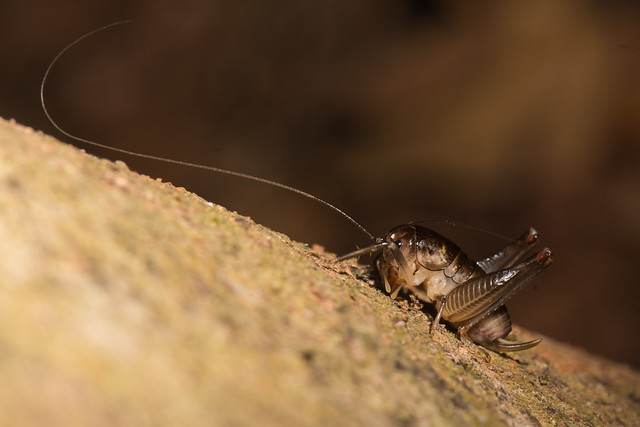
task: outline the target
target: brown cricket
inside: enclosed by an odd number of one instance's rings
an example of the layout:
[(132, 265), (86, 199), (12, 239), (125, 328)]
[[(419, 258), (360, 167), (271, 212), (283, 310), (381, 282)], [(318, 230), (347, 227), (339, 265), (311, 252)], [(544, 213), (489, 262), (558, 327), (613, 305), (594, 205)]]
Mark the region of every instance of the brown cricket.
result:
[(453, 242), (431, 230), (416, 224), (401, 225), (391, 230), (384, 239), (377, 239), (360, 224), (339, 208), (313, 195), (288, 185), (263, 178), (215, 167), (155, 156), (114, 147), (75, 136), (61, 128), (50, 115), (45, 105), (44, 96), (45, 83), (52, 67), (66, 51), (84, 39), (98, 32), (131, 21), (119, 21), (94, 30), (75, 40), (58, 53), (49, 65), (42, 79), (40, 91), (41, 105), (46, 116), (53, 126), (64, 135), (77, 141), (129, 155), (221, 173), (259, 182), (287, 190), (319, 202), (340, 214), (367, 235), (376, 244), (335, 258), (334, 263), (366, 254), (376, 254), (375, 263), (387, 291), (395, 299), (402, 288), (411, 291), (421, 300), (435, 305), (437, 313), (431, 325), (431, 333), (442, 318), (457, 329), (463, 342), (473, 341), (491, 350), (500, 352), (525, 350), (539, 343), (540, 339), (524, 342), (505, 341), (512, 328), (510, 318), (504, 303), (525, 285), (545, 269), (552, 261), (550, 249), (545, 248), (535, 255), (525, 259), (526, 254), (539, 238), (537, 232), (531, 228), (502, 250), (478, 262), (473, 261)]
[(336, 258), (336, 262), (377, 252), (375, 263), (386, 290), (395, 299), (401, 289), (408, 289), (424, 302), (435, 304), (437, 313), (431, 325), (431, 333), (442, 318), (457, 329), (463, 342), (471, 340), (493, 351), (502, 352), (525, 350), (539, 344), (540, 339), (524, 342), (509, 341), (505, 339), (511, 331), (511, 321), (505, 303), (509, 299), (552, 263), (551, 251), (546, 247), (534, 255), (524, 259), (530, 248), (537, 243), (539, 235), (532, 227), (510, 244), (489, 257), (477, 262), (470, 258), (452, 241), (430, 229), (413, 223), (394, 228), (382, 239), (373, 245)]

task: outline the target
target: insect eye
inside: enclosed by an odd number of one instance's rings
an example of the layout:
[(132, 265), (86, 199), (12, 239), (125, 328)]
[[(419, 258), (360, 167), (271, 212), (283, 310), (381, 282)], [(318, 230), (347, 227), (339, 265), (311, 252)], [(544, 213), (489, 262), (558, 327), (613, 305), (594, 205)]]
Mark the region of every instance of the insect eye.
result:
[(396, 240), (393, 242), (397, 247), (401, 247), (402, 245), (402, 241), (400, 240)]

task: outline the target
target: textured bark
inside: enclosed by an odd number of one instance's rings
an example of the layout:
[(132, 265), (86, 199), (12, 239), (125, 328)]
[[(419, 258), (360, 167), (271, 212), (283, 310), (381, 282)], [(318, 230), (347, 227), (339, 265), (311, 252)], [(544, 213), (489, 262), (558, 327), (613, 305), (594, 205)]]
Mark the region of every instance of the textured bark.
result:
[[(462, 346), (455, 334), (443, 327), (428, 337), (429, 317), (408, 303), (395, 301), (341, 267), (332, 266), (325, 255), (178, 188), (132, 172), (121, 162), (104, 161), (15, 123), (0, 120), (0, 325), (0, 425), (322, 425), (575, 424), (640, 424), (640, 373), (547, 338), (533, 350), (509, 357), (493, 354), (490, 363), (479, 348)], [(537, 336), (517, 328), (518, 339)]]

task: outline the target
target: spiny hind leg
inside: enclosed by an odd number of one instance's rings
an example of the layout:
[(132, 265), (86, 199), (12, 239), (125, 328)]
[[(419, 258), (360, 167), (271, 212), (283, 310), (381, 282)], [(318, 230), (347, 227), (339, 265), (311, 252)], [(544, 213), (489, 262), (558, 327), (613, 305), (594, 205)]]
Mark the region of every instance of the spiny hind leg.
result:
[(531, 227), (522, 234), (514, 241), (494, 254), (484, 259), (477, 262), (477, 265), (481, 267), (485, 272), (490, 273), (512, 266), (522, 259), (525, 255), (539, 240), (539, 233), (532, 227)]
[(470, 329), (504, 304), (523, 287), (552, 263), (552, 256), (550, 250), (546, 248), (525, 261), (510, 268), (487, 274), (471, 279), (452, 290), (447, 296), (442, 316), (446, 320), (454, 324), (457, 328)]

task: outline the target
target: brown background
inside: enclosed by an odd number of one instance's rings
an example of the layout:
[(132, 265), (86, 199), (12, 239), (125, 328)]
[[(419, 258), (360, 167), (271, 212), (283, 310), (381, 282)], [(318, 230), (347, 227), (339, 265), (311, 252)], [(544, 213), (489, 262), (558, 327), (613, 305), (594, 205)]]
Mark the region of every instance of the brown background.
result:
[[(47, 89), (48, 108), (64, 129), (74, 134), (118, 147), (236, 170), (284, 182), (314, 194), (346, 210), (377, 236), (394, 226), (411, 220), (451, 220), (512, 237), (534, 224), (555, 254), (556, 263), (508, 305), (516, 323), (640, 367), (640, 297), (638, 273), (640, 221), (640, 50), (619, 45), (640, 46), (640, 9), (632, 2), (539, 1), (532, 5), (398, 0), (336, 1), (320, 0), (267, 2), (256, 0), (230, 2), (197, 0), (189, 2), (150, 1), (18, 2), (0, 7), (0, 115), (56, 135), (40, 110), (38, 90), (44, 70), (58, 51), (80, 35), (119, 19), (133, 19), (136, 23), (98, 34), (70, 51), (53, 70)], [(369, 241), (345, 220), (317, 204), (285, 192), (241, 180), (83, 147), (100, 156), (122, 159), (135, 170), (170, 181), (302, 241), (320, 243), (333, 252), (344, 252)], [(462, 227), (439, 227), (477, 258), (505, 243), (500, 239)]]

